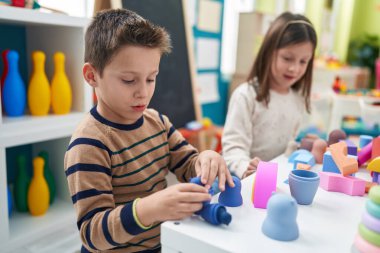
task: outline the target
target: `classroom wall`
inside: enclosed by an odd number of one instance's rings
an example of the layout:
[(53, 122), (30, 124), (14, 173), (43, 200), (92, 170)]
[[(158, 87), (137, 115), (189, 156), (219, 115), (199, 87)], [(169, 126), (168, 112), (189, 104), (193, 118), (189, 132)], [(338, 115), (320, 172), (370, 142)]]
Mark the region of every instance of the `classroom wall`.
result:
[(336, 26), (334, 37), (334, 45), (333, 49), (334, 51), (342, 62), (346, 62), (350, 39), (350, 34), (352, 29), (352, 25), (355, 24), (353, 19), (354, 11), (355, 7), (359, 1), (355, 0), (333, 0), (337, 2), (335, 4), (337, 13)]
[(380, 0), (356, 0), (355, 2), (353, 14), (353, 19), (352, 28), (350, 32), (350, 40), (355, 39), (361, 36), (366, 33), (376, 35), (380, 37), (380, 31), (379, 27), (380, 21)]

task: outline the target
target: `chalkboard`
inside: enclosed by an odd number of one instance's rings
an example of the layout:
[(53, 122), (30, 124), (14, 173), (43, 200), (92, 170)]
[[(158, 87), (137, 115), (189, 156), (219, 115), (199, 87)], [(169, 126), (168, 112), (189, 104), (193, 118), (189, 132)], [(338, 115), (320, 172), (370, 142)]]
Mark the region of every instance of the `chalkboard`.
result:
[(195, 72), (192, 50), (189, 40), (189, 28), (187, 27), (184, 8), (184, 2), (181, 0), (122, 0), (122, 7), (134, 11), (146, 19), (165, 28), (170, 34), (173, 48), (171, 53), (167, 56), (163, 56), (161, 60), (159, 74), (156, 81), (156, 90), (149, 107), (153, 108), (168, 116), (171, 121), (176, 128), (182, 127), (188, 122), (195, 120), (200, 120), (200, 106), (196, 98), (193, 84)]

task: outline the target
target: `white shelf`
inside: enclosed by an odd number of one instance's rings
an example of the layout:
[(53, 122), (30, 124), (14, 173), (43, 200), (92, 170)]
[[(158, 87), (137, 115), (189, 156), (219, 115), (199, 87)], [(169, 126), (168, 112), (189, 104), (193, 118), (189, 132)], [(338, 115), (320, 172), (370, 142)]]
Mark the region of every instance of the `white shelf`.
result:
[[(48, 211), (45, 215), (36, 217), (31, 215), (28, 213), (13, 212), (9, 221), (10, 227), (10, 240), (6, 249), (12, 249), (20, 246), (21, 245), (34, 245), (35, 248), (39, 246), (33, 242), (48, 236), (56, 231), (68, 229), (77, 231), (75, 222), (76, 218), (75, 212), (72, 203), (58, 199), (56, 199), (53, 205), (49, 207)], [(64, 238), (54, 238), (55, 240), (59, 239), (60, 240)], [(78, 234), (75, 235), (79, 238)], [(52, 240), (50, 243), (54, 243)]]
[(65, 115), (51, 115), (38, 117), (34, 116), (10, 117), (3, 117), (3, 123), (0, 127), (0, 147), (9, 147), (38, 142), (70, 136), (79, 122), (84, 117), (85, 113), (77, 113), (72, 113)]
[(52, 26), (78, 27), (85, 27), (88, 23), (88, 19), (84, 18), (72, 17), (62, 14), (52, 13), (43, 13), (37, 10), (33, 10), (29, 9), (12, 7), (6, 6), (0, 6), (0, 22), (10, 23), (17, 24), (36, 24)]
[[(18, 64), (24, 64), (23, 68), (27, 70), (23, 78), (27, 87), (33, 69), (31, 57), (33, 51), (40, 50), (46, 54), (45, 70), (47, 77), (51, 81), (54, 71), (53, 54), (58, 51), (65, 53), (65, 71), (71, 84), (72, 94), (72, 102), (71, 113), (64, 115), (57, 115), (51, 114), (40, 117), (26, 115), (19, 117), (8, 117), (0, 112), (0, 252), (22, 252), (26, 253), (69, 252), (74, 247), (78, 250), (80, 245), (78, 232), (76, 226), (76, 217), (67, 187), (67, 181), (63, 169), (63, 162), (69, 139), (75, 128), (92, 106), (92, 88), (84, 82), (82, 73), (84, 50), (84, 36), (86, 28), (90, 21), (86, 18), (71, 17), (66, 15), (50, 13), (42, 13), (37, 10), (0, 6), (0, 24), (10, 30), (15, 29), (19, 37), (11, 37), (3, 36), (2, 39), (11, 49), (18, 50), (24, 53), (26, 57)], [(14, 178), (7, 174), (11, 171), (18, 168), (7, 168), (7, 148), (31, 144), (32, 156), (36, 155), (42, 150), (49, 150), (50, 166), (55, 179), (57, 200), (43, 217), (33, 217), (27, 213), (17, 213), (14, 207), (10, 219), (7, 214), (7, 191), (6, 186), (14, 182)], [(12, 48), (15, 39), (19, 42)], [(20, 36), (24, 41), (19, 40)]]

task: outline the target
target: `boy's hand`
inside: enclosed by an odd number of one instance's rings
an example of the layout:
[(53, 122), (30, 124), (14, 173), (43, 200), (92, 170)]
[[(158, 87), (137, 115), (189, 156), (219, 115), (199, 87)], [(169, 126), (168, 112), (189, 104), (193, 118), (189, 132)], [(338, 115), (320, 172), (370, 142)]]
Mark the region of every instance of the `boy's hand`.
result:
[(231, 175), (222, 156), (214, 151), (210, 150), (207, 150), (200, 153), (196, 162), (195, 168), (197, 175), (201, 177), (201, 181), (208, 190), (218, 175), (219, 181), (219, 189), (224, 192), (226, 180), (230, 187), (234, 187), (234, 183)]
[(247, 169), (244, 173), (242, 177), (242, 179), (249, 176), (250, 175), (256, 172), (257, 170), (258, 165), (261, 160), (260, 158), (256, 157), (252, 159), (249, 164)]
[(203, 202), (211, 200), (211, 196), (206, 188), (199, 185), (188, 183), (180, 183), (167, 188), (141, 199), (137, 203), (136, 208), (136, 212), (140, 222), (145, 226), (149, 226), (155, 222), (160, 222), (170, 220), (178, 220), (190, 216), (195, 212), (201, 209), (203, 205)]

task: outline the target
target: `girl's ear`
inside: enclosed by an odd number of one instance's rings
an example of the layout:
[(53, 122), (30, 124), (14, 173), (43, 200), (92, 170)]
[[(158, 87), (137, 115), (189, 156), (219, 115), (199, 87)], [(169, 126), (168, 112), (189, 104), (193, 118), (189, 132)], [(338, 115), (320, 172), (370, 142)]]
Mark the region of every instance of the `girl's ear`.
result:
[(94, 88), (98, 86), (97, 81), (97, 72), (95, 68), (89, 63), (85, 63), (82, 70), (84, 78), (88, 84), (89, 84)]

